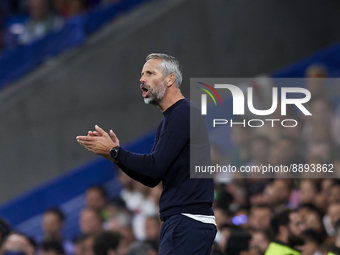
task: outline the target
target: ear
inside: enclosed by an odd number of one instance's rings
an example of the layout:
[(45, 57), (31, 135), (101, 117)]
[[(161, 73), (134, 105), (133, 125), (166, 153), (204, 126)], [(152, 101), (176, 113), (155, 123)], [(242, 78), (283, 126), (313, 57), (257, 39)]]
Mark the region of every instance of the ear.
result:
[(169, 87), (173, 85), (174, 83), (175, 85), (176, 75), (172, 73), (173, 74), (169, 74), (166, 78), (167, 86)]

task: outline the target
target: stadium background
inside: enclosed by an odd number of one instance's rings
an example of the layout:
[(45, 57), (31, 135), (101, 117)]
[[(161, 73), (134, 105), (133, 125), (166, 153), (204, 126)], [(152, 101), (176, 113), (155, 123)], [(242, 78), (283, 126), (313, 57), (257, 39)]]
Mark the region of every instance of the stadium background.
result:
[[(121, 188), (113, 170), (112, 164), (82, 149), (75, 141), (76, 136), (94, 128), (95, 123), (107, 130), (112, 128), (126, 147), (139, 152), (147, 152), (152, 144), (154, 131), (162, 117), (155, 107), (143, 106), (139, 88), (140, 71), (146, 55), (152, 52), (165, 52), (178, 57), (184, 69), (183, 94), (189, 98), (189, 88), (185, 86), (191, 77), (249, 77), (265, 74), (275, 77), (304, 77), (307, 67), (315, 63), (325, 65), (330, 77), (340, 77), (340, 50), (339, 15), (340, 3), (336, 1), (283, 1), (172, 0), (135, 1), (123, 0), (117, 3), (108, 3), (94, 7), (85, 13), (66, 19), (64, 27), (29, 45), (4, 47), (0, 60), (0, 116), (1, 120), (0, 167), (1, 172), (0, 183), (0, 216), (7, 218), (13, 227), (37, 238), (41, 236), (41, 219), (43, 211), (51, 206), (60, 206), (67, 216), (64, 232), (73, 238), (79, 234), (78, 221), (79, 212), (84, 206), (84, 191), (92, 185), (104, 185), (111, 197), (117, 196)], [(3, 33), (23, 23), (23, 15), (6, 17), (3, 26)]]

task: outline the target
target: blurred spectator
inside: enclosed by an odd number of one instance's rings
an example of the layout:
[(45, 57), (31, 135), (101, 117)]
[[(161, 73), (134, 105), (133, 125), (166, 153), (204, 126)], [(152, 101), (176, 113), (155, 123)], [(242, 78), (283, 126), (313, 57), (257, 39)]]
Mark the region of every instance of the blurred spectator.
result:
[(92, 209), (96, 210), (99, 213), (103, 220), (107, 220), (110, 216), (108, 211), (107, 210), (107, 206), (108, 200), (106, 191), (103, 187), (99, 186), (94, 186), (87, 189), (85, 194), (86, 198), (85, 199), (86, 207)]
[(293, 138), (285, 136), (284, 138), (283, 136), (279, 138), (279, 139), (275, 144), (277, 147), (279, 158), (279, 164), (286, 165), (288, 165), (292, 163), (302, 163), (304, 162), (304, 158), (300, 154), (300, 149), (296, 140)]
[(1, 248), (2, 244), (9, 234), (10, 232), (10, 227), (6, 220), (1, 218), (0, 219), (0, 251), (1, 253)]
[[(111, 231), (117, 232), (121, 234), (122, 237), (118, 248), (118, 252), (124, 254), (127, 252), (129, 245), (136, 241), (134, 240), (136, 239), (133, 231), (132, 222), (132, 216), (130, 212), (124, 212), (124, 211), (117, 214), (109, 220), (108, 221), (105, 225), (105, 229)], [(144, 227), (143, 230), (144, 232)]]
[(227, 241), (228, 241), (233, 231), (240, 230), (240, 227), (230, 224), (222, 224), (224, 225), (220, 225), (218, 230), (219, 232), (219, 236), (216, 236), (215, 241), (216, 242), (217, 242), (221, 251), (225, 251), (227, 245)]
[(127, 255), (157, 255), (158, 253), (158, 251), (154, 249), (154, 248), (150, 243), (144, 242), (136, 242), (131, 245), (130, 246)]
[(331, 144), (327, 141), (319, 141), (314, 143), (313, 143), (309, 146), (306, 157), (307, 161), (307, 163), (311, 164), (315, 162), (312, 161), (316, 159), (320, 160), (320, 163), (324, 164), (325, 163), (330, 163), (332, 158), (332, 148)]
[(297, 212), (287, 208), (275, 213), (271, 219), (270, 224), (273, 237), (273, 241), (270, 243), (265, 255), (273, 255), (296, 254), (301, 254), (296, 250), (304, 244), (304, 240), (302, 237), (302, 233), (305, 229), (300, 216)]
[(109, 203), (107, 207), (107, 210), (110, 216), (110, 218), (112, 218), (116, 217), (119, 213), (123, 213), (128, 211), (127, 207), (126, 206), (125, 201), (119, 197), (112, 199)]
[(119, 233), (107, 231), (103, 231), (100, 235), (96, 237), (93, 247), (94, 253), (96, 255), (113, 255), (117, 254), (117, 250), (121, 237)]
[(81, 251), (80, 255), (96, 255), (94, 254), (94, 250), (95, 236), (93, 235), (86, 235), (83, 240), (81, 244)]
[(74, 251), (74, 247), (73, 242), (63, 237), (61, 232), (64, 226), (65, 218), (65, 217), (62, 211), (58, 208), (50, 208), (44, 213), (43, 218), (42, 226), (43, 230), (43, 238), (42, 243), (49, 242), (57, 242), (61, 244), (65, 253), (71, 255)]
[(275, 208), (276, 207), (285, 206), (289, 205), (289, 200), (291, 192), (291, 188), (289, 184), (287, 179), (275, 179), (271, 185), (272, 187), (272, 194), (271, 192), (270, 197), (269, 202), (270, 200), (270, 205)]
[(82, 234), (96, 237), (97, 236), (101, 233), (102, 229), (102, 225), (103, 221), (99, 214), (96, 210), (88, 208), (86, 208), (81, 211), (80, 216), (80, 229)]
[(19, 44), (28, 44), (44, 36), (50, 31), (61, 28), (63, 23), (61, 19), (52, 15), (50, 10), (48, 0), (30, 0), (30, 4), (29, 8), (30, 12), (30, 17), (28, 21), (25, 26), (24, 32), (19, 36)]
[(229, 163), (233, 166), (239, 167), (249, 162), (250, 160), (250, 152), (249, 147), (251, 131), (249, 127), (248, 126), (244, 127), (240, 125), (236, 125), (231, 128), (231, 139), (235, 147), (229, 154), (229, 158), (228, 163)]
[(251, 142), (251, 158), (250, 165), (259, 166), (262, 164), (264, 164), (263, 165), (268, 163), (268, 151), (270, 144), (270, 140), (263, 136), (257, 136), (253, 138)]
[(332, 253), (328, 254), (331, 255), (336, 255), (340, 254), (340, 219), (338, 219), (335, 224), (335, 235), (336, 237), (333, 249), (332, 248)]
[(62, 246), (59, 242), (51, 241), (49, 242), (43, 242), (41, 251), (42, 249), (41, 255), (65, 255), (65, 254), (64, 250)]
[[(231, 226), (232, 222), (232, 217), (227, 210), (220, 207), (216, 207), (216, 205), (213, 210), (214, 210), (215, 219), (217, 226), (217, 233), (215, 239), (215, 241), (219, 243), (221, 246), (226, 241), (224, 238), (224, 236), (229, 231), (229, 228), (225, 226)], [(224, 227), (226, 228), (226, 232), (222, 232), (222, 227)]]
[(270, 226), (270, 219), (272, 215), (272, 212), (269, 206), (265, 205), (259, 205), (255, 207), (252, 207), (251, 210), (249, 220), (249, 227), (255, 230), (260, 231), (264, 231), (269, 230)]
[(121, 193), (121, 197), (125, 202), (128, 209), (133, 213), (133, 217), (132, 221), (133, 229), (134, 234), (137, 240), (143, 241), (145, 238), (145, 219), (150, 216), (157, 215), (158, 213), (158, 203), (159, 199), (162, 189), (161, 185), (157, 185), (154, 189), (149, 188), (142, 184), (138, 182), (133, 180), (120, 170), (119, 170), (118, 174), (123, 186)]
[(323, 236), (322, 236), (314, 230), (312, 229), (305, 229), (307, 230), (303, 231), (302, 235), (305, 241), (305, 242), (301, 249), (303, 255), (321, 255), (320, 249), (323, 242)]
[(269, 245), (270, 241), (270, 236), (268, 232), (266, 231), (254, 231), (256, 232), (252, 232), (251, 236), (252, 236), (249, 249), (250, 251), (250, 255), (264, 255)]
[(334, 203), (329, 205), (327, 209), (327, 213), (324, 217), (323, 222), (328, 235), (333, 236), (335, 235), (335, 231), (334, 228), (335, 224), (340, 217), (340, 203)]
[(300, 188), (299, 199), (300, 204), (306, 204), (308, 203), (315, 204), (315, 202), (318, 192), (320, 191), (317, 184), (314, 180), (310, 179), (303, 179), (300, 184)]
[(36, 253), (36, 244), (33, 239), (29, 238), (24, 235), (20, 233), (12, 232), (5, 241), (3, 245), (3, 249), (4, 255), (10, 254), (23, 255), (35, 255)]
[(320, 98), (327, 98), (326, 81), (325, 77), (326, 78), (328, 77), (328, 73), (325, 67), (324, 67), (320, 65), (312, 65), (307, 68), (305, 75), (307, 79), (307, 88), (311, 93), (311, 95), (313, 99)]
[(251, 238), (251, 235), (247, 232), (243, 230), (238, 230), (240, 231), (236, 231), (232, 232), (228, 240), (225, 251), (225, 254), (230, 255), (244, 255), (248, 254), (245, 252), (249, 251), (249, 246)]
[(145, 219), (145, 228), (146, 240), (156, 242), (154, 243), (159, 243), (160, 238), (161, 222), (158, 216), (152, 216)]
[(336, 203), (340, 203), (340, 183), (337, 183), (333, 185), (332, 186), (329, 197), (328, 198), (328, 202), (329, 204)]
[(306, 229), (312, 229), (317, 232), (320, 237), (323, 238), (327, 235), (326, 234), (322, 221), (322, 215), (318, 208), (314, 206), (316, 205), (310, 204), (303, 204), (299, 207), (298, 211), (301, 217), (301, 219)]

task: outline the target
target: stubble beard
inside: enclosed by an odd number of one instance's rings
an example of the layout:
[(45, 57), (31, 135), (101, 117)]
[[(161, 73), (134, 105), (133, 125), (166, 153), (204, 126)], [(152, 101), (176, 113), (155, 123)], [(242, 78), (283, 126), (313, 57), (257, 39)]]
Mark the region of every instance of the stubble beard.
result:
[(157, 85), (155, 88), (151, 89), (151, 87), (147, 85), (144, 85), (148, 87), (149, 95), (147, 98), (144, 98), (144, 103), (147, 104), (152, 104), (158, 106), (164, 97), (166, 89), (165, 82), (163, 79), (158, 87)]

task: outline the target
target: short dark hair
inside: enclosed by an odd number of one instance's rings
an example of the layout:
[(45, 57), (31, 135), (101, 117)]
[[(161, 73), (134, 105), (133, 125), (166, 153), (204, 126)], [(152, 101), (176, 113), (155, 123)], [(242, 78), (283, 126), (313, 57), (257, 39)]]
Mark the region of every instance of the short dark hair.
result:
[(47, 252), (51, 251), (55, 251), (58, 255), (64, 255), (65, 253), (65, 252), (63, 248), (61, 243), (54, 241), (44, 241), (42, 245), (42, 251)]
[(271, 230), (274, 238), (276, 238), (279, 233), (279, 227), (282, 226), (286, 226), (288, 227), (290, 220), (290, 214), (297, 211), (295, 211), (289, 208), (287, 208), (275, 213), (272, 217), (270, 223)]
[(10, 228), (9, 224), (5, 219), (1, 218), (0, 219), (0, 248), (1, 246), (1, 245), (4, 239), (8, 236), (10, 232)]
[(111, 250), (116, 250), (119, 244), (121, 239), (121, 235), (117, 232), (107, 231), (103, 231), (95, 240), (93, 247), (94, 253), (96, 255), (107, 255), (108, 251)]
[(63, 212), (57, 207), (53, 207), (48, 209), (47, 209), (44, 214), (51, 213), (49, 214), (53, 214), (57, 216), (61, 222), (64, 222), (65, 220), (65, 216)]
[(232, 232), (227, 242), (227, 245), (225, 250), (225, 254), (232, 255), (240, 254), (241, 251), (248, 251), (249, 249), (249, 243), (251, 239), (251, 236), (247, 231), (243, 230), (238, 230), (240, 231), (236, 231)]

